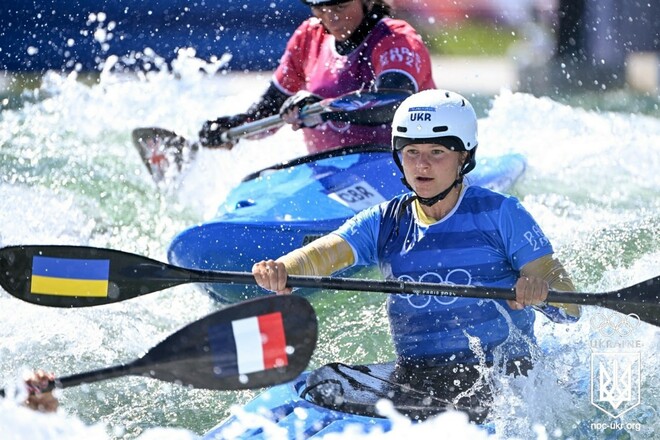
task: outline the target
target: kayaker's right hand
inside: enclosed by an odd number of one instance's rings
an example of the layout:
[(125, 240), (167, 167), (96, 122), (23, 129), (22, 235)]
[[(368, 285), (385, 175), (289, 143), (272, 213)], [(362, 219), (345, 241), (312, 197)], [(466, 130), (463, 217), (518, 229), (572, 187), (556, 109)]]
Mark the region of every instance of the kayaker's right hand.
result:
[(278, 294), (289, 294), (292, 292), (292, 288), (286, 287), (288, 274), (285, 266), (283, 263), (273, 260), (266, 260), (253, 264), (252, 272), (258, 285), (263, 288), (277, 293)]
[(322, 100), (323, 99), (319, 96), (306, 91), (300, 91), (286, 100), (281, 107), (279, 113), (285, 123), (291, 124), (293, 130), (295, 131), (301, 128), (312, 128), (322, 123), (322, 117), (318, 114), (304, 118), (301, 118), (301, 110), (307, 106), (313, 104)]
[(211, 121), (206, 121), (199, 133), (199, 141), (202, 146), (208, 148), (219, 148), (232, 149), (239, 139), (232, 141), (223, 141), (222, 135), (231, 128), (244, 124), (249, 121), (248, 115), (244, 114), (236, 114), (238, 115), (221, 117)]

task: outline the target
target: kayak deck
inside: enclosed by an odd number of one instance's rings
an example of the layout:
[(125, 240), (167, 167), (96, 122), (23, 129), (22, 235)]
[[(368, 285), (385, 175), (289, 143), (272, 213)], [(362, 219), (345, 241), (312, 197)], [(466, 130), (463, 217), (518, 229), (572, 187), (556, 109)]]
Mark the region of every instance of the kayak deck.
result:
[[(443, 402), (438, 406), (428, 405), (436, 399), (429, 396), (421, 397), (412, 390), (405, 390), (405, 386), (394, 384), (387, 380), (393, 370), (393, 363), (353, 367), (340, 364), (330, 364), (312, 372), (306, 372), (291, 382), (270, 388), (248, 403), (240, 410), (206, 433), (203, 438), (207, 440), (228, 438), (255, 439), (269, 438), (276, 429), (280, 437), (305, 439), (321, 437), (329, 433), (343, 432), (348, 426), (357, 427), (366, 434), (375, 431), (386, 432), (392, 429), (394, 423), (390, 419), (366, 414), (376, 414), (375, 404), (385, 396), (390, 396), (394, 408), (401, 414), (409, 416), (413, 423), (423, 421), (428, 417), (452, 409), (450, 404)], [(349, 408), (350, 413), (318, 405), (307, 400), (303, 396), (308, 390), (308, 378), (321, 372), (320, 377), (311, 379), (314, 384), (318, 378), (322, 382), (328, 367), (334, 367), (338, 365), (346, 367), (342, 372), (344, 378), (335, 382), (341, 383), (341, 391), (337, 396), (341, 407)], [(491, 433), (495, 432), (493, 426), (489, 424), (477, 425)], [(334, 383), (334, 377), (332, 373), (325, 378)], [(413, 391), (407, 396), (403, 395), (408, 391)]]
[[(376, 428), (384, 432), (390, 430), (392, 425), (390, 420), (382, 418), (375, 418), (344, 413), (320, 407), (301, 398), (299, 394), (305, 388), (307, 373), (303, 373), (300, 377), (291, 382), (268, 389), (244, 406), (239, 414), (234, 414), (202, 436), (205, 440), (230, 438), (253, 439), (269, 438), (268, 433), (274, 429), (285, 430), (288, 438), (303, 438), (320, 437), (331, 432), (342, 432), (348, 425), (357, 423), (363, 427), (365, 432), (370, 432)], [(262, 420), (255, 426), (246, 415), (262, 415)]]

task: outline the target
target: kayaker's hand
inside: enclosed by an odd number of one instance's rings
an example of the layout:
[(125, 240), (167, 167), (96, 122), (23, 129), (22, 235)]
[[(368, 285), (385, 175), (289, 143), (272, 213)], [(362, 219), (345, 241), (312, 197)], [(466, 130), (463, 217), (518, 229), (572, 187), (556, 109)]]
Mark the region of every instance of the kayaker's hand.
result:
[(547, 299), (549, 288), (548, 283), (542, 278), (530, 276), (521, 276), (515, 285), (516, 297), (515, 301), (508, 300), (507, 302), (510, 307), (515, 310), (521, 310), (528, 306), (537, 305), (542, 303)]
[(57, 399), (53, 396), (52, 392), (42, 392), (48, 385), (50, 380), (51, 381), (55, 379), (53, 373), (48, 373), (42, 370), (37, 370), (24, 379), (28, 390), (28, 396), (24, 403), (27, 406), (32, 409), (44, 412), (54, 412), (57, 410), (59, 403)]
[(202, 146), (208, 148), (218, 148), (231, 149), (239, 141), (237, 140), (225, 142), (222, 137), (224, 133), (230, 129), (249, 122), (249, 117), (245, 114), (236, 114), (238, 115), (221, 117), (215, 120), (205, 122), (199, 133), (199, 141)]
[(273, 260), (266, 260), (254, 264), (252, 270), (254, 276), (256, 281), (259, 286), (268, 290), (276, 292), (278, 294), (289, 294), (292, 292), (292, 288), (286, 288), (287, 278), (287, 271), (285, 266), (283, 263)]
[(315, 127), (323, 122), (321, 118), (320, 114), (309, 116), (301, 120), (300, 110), (307, 105), (313, 104), (322, 100), (320, 96), (311, 93), (307, 91), (300, 91), (286, 100), (281, 107), (279, 112), (284, 122), (291, 124), (292, 128), (294, 131), (304, 127), (309, 128)]

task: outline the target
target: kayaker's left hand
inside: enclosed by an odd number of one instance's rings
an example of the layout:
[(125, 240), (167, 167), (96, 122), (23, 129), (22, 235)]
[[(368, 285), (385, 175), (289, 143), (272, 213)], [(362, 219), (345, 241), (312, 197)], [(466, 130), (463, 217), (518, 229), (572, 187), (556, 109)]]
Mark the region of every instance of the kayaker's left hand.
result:
[(256, 281), (259, 286), (268, 290), (276, 292), (278, 294), (289, 294), (292, 292), (292, 288), (287, 288), (286, 286), (288, 274), (285, 266), (283, 263), (273, 260), (266, 260), (254, 264), (252, 270), (254, 276)]
[(537, 305), (542, 303), (547, 299), (549, 288), (548, 283), (542, 278), (531, 276), (521, 276), (515, 285), (516, 297), (515, 301), (508, 300), (507, 302), (510, 307), (515, 310), (521, 310), (527, 306)]
[(223, 140), (223, 134), (230, 129), (244, 124), (250, 121), (249, 115), (240, 113), (232, 116), (226, 116), (213, 120), (206, 121), (199, 132), (199, 140), (201, 145), (206, 148), (219, 148), (231, 150), (239, 140), (227, 141)]

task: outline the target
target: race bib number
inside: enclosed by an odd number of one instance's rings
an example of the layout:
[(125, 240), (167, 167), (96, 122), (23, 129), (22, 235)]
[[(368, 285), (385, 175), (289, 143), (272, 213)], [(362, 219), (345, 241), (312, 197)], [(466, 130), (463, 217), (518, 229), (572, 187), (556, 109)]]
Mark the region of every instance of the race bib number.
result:
[(329, 193), (328, 197), (357, 212), (379, 203), (385, 202), (386, 200), (380, 193), (367, 183), (363, 181), (352, 185), (335, 192)]

